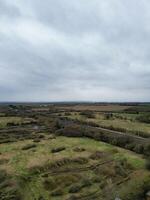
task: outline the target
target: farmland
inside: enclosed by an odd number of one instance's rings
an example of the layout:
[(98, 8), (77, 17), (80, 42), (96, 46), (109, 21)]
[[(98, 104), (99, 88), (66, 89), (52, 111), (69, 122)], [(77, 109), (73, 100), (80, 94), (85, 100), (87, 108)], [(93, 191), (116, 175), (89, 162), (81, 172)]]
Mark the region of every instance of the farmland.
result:
[(79, 113), (73, 112), (71, 118), (74, 119), (78, 119), (84, 121), (93, 122), (98, 124), (102, 126), (108, 127), (108, 128), (112, 126), (113, 127), (117, 129), (121, 128), (126, 130), (127, 131), (135, 132), (142, 131), (147, 133), (150, 134), (150, 124), (148, 123), (142, 123), (135, 119), (138, 117), (138, 114), (114, 113), (112, 117), (109, 117), (109, 119), (107, 119), (105, 113), (93, 113), (93, 117), (90, 118), (83, 114), (83, 115)]
[(84, 104), (18, 104), (9, 105), (1, 104), (0, 109), (0, 199), (5, 200), (72, 200), (76, 199), (91, 200), (114, 200), (117, 196), (123, 200), (147, 200), (146, 194), (150, 189), (150, 173), (149, 169), (150, 145), (150, 124), (148, 121), (149, 105), (140, 105), (128, 104), (130, 105), (110, 104), (96, 105)]

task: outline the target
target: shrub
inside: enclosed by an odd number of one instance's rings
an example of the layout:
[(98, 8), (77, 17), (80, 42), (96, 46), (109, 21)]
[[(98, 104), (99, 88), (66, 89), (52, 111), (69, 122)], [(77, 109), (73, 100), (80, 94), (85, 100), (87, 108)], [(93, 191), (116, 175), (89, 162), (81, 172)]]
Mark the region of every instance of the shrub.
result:
[(91, 159), (95, 160), (102, 159), (100, 158), (104, 157), (105, 154), (103, 153), (105, 152), (97, 151), (92, 154), (90, 156)]
[(53, 153), (56, 153), (62, 151), (66, 149), (65, 147), (60, 147), (56, 148), (54, 148), (50, 151)]
[(122, 165), (120, 165), (122, 164), (118, 162), (117, 164), (116, 162), (115, 169), (116, 174), (124, 177), (127, 175), (126, 171)]
[(91, 180), (87, 179), (83, 179), (81, 182), (82, 187), (87, 187), (92, 185), (92, 184)]
[(59, 120), (56, 120), (55, 125), (56, 130), (59, 129), (63, 128), (62, 127), (62, 125)]
[(0, 170), (0, 184), (2, 182), (6, 179), (7, 175), (5, 170)]
[(85, 151), (85, 148), (79, 147), (75, 147), (73, 150), (76, 152), (81, 152)]
[(144, 150), (144, 149), (143, 145), (138, 144), (140, 145), (137, 144), (134, 149), (135, 152), (138, 153), (142, 154)]
[(43, 183), (45, 189), (48, 190), (52, 190), (56, 189), (57, 186), (55, 182), (52, 178), (46, 178)]
[(53, 196), (59, 196), (63, 195), (63, 193), (62, 189), (59, 188), (57, 189), (50, 194)]
[(41, 196), (37, 199), (40, 200), (44, 200), (46, 199), (42, 196)]
[(150, 170), (150, 157), (148, 157), (146, 161), (146, 169)]
[(144, 149), (144, 153), (145, 155), (150, 156), (150, 144), (146, 144), (148, 145), (145, 145)]
[(81, 180), (81, 183), (80, 184), (78, 183), (75, 184), (70, 187), (69, 192), (70, 193), (75, 193), (79, 192), (82, 188), (87, 187), (92, 185), (92, 184), (91, 180), (84, 178), (86, 179)]
[(37, 137), (40, 139), (46, 138), (45, 137), (45, 136), (41, 134)]
[(71, 160), (74, 162), (80, 164), (84, 164), (88, 163), (88, 158), (82, 157), (78, 157)]
[(82, 115), (88, 118), (95, 118), (95, 116), (93, 112), (86, 110), (88, 111), (83, 111), (79, 114)]
[(97, 183), (101, 183), (102, 179), (101, 177), (97, 176), (96, 176), (92, 178), (92, 182)]
[(133, 143), (128, 143), (130, 144), (126, 144), (125, 147), (125, 148), (133, 151), (135, 147), (135, 144)]
[(113, 114), (111, 113), (105, 113), (104, 115), (104, 119), (109, 120), (107, 119), (112, 119), (113, 118)]
[(80, 187), (82, 186), (78, 184), (74, 184), (74, 185), (70, 187), (69, 192), (70, 193), (76, 193), (80, 191), (82, 187)]
[(37, 138), (38, 139), (34, 139), (33, 142), (39, 143), (41, 140)]
[(147, 114), (143, 114), (137, 117), (136, 120), (138, 120), (138, 121), (146, 123), (150, 123), (150, 113), (145, 113)]
[(23, 148), (22, 146), (22, 150), (27, 150), (33, 148), (37, 147), (36, 146), (35, 144), (29, 144), (25, 145)]

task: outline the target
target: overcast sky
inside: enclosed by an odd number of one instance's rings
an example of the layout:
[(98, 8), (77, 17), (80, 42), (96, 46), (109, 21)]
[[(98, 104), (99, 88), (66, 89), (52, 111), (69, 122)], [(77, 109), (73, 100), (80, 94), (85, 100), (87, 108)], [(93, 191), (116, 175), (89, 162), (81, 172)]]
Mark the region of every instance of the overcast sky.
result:
[(43, 0), (0, 0), (0, 101), (74, 101), (78, 100), (87, 101), (150, 101), (150, 0)]

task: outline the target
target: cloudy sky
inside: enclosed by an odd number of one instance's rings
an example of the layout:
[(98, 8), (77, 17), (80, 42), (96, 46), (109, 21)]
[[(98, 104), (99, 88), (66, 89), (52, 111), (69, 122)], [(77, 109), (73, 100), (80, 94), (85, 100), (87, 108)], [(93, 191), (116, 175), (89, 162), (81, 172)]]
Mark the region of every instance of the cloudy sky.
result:
[(150, 101), (150, 0), (43, 0), (0, 0), (0, 101), (74, 101), (78, 100), (87, 101)]

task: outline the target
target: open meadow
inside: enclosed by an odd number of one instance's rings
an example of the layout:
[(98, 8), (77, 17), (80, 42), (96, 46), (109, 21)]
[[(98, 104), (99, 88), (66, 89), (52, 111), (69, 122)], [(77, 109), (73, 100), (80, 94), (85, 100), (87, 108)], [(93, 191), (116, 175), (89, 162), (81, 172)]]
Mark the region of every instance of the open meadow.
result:
[(79, 105), (80, 110), (76, 110), (77, 106), (51, 105), (36, 104), (34, 105), (20, 105), (1, 105), (0, 110), (0, 199), (5, 200), (88, 200), (115, 200), (116, 196), (123, 200), (147, 200), (147, 194), (150, 189), (150, 130), (150, 124), (148, 121), (149, 112), (144, 110), (140, 111), (133, 111), (133, 108), (140, 108), (137, 106), (112, 105), (112, 110), (110, 105), (103, 106), (102, 111), (99, 106), (97, 111), (95, 106)]

